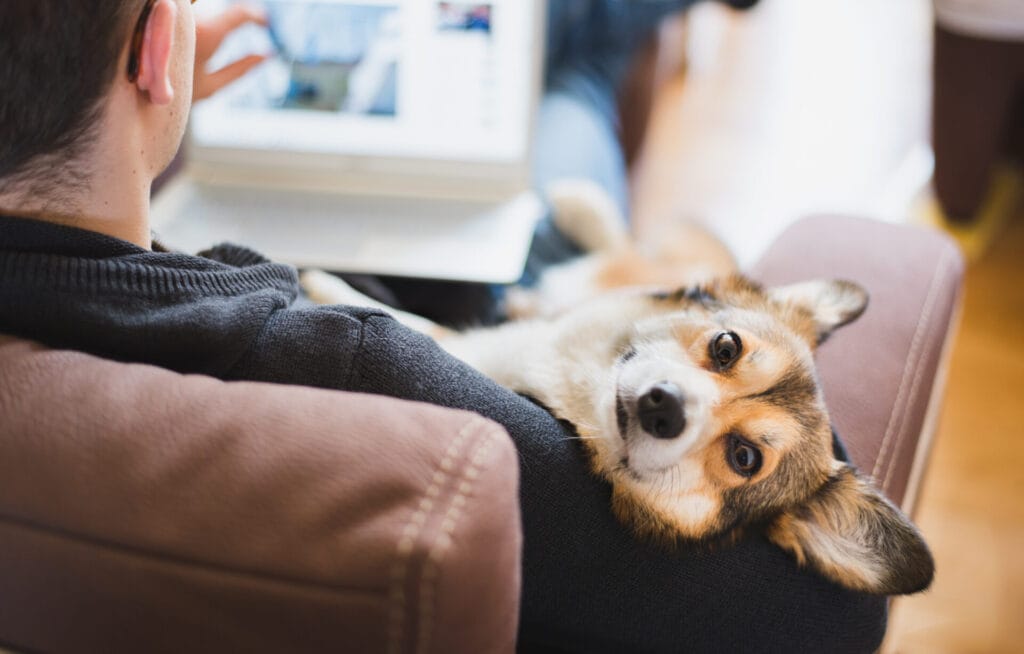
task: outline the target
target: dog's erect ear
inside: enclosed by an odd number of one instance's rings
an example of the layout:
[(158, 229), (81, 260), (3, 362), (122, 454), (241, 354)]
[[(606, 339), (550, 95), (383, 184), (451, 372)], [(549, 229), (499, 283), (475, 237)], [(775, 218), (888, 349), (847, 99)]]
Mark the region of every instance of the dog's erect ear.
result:
[(853, 282), (842, 280), (814, 280), (770, 289), (768, 293), (770, 298), (783, 304), (795, 305), (809, 312), (814, 323), (815, 341), (812, 345), (821, 345), (835, 329), (853, 321), (863, 313), (868, 303), (868, 293), (859, 285)]
[(811, 498), (808, 503), (778, 517), (768, 528), (768, 538), (795, 556), (799, 563), (809, 565), (827, 578), (847, 588), (877, 594), (907, 594), (922, 591), (930, 585), (934, 574), (934, 564), (930, 551), (919, 533), (907, 518), (869, 483), (848, 466), (837, 462), (835, 472), (828, 483)]

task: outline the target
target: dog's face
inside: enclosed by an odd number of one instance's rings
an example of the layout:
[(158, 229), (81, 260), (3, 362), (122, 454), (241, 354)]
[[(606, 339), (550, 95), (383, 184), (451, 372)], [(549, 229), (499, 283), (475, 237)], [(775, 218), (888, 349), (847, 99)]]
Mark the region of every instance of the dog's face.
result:
[(919, 535), (906, 518), (846, 464), (834, 459), (830, 422), (814, 369), (812, 351), (837, 327), (857, 318), (867, 305), (866, 292), (849, 282), (814, 282), (768, 291), (736, 276), (701, 289), (652, 297), (650, 317), (640, 319), (616, 347), (609, 378), (592, 403), (598, 413), (585, 422), (594, 426), (586, 440), (596, 470), (612, 482), (616, 513), (640, 531), (660, 537), (706, 540), (728, 537), (750, 527), (763, 527), (773, 541), (847, 587), (881, 593), (915, 592), (929, 585), (933, 572), (931, 556)]

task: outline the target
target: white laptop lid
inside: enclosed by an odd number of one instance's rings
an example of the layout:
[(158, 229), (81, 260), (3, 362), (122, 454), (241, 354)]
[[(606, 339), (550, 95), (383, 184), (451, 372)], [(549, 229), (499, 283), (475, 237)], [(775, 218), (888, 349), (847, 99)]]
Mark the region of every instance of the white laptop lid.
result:
[[(211, 65), (216, 67), (249, 52), (278, 52), (276, 56), (240, 81), (193, 108), (189, 156), (193, 178), (206, 182), (375, 194), (496, 199), (527, 188), (533, 120), (540, 92), (543, 25), (543, 0), (489, 0), (485, 2), (451, 2), (436, 0), (261, 0), (271, 21), (270, 30), (250, 26), (229, 38)], [(227, 6), (227, 0), (204, 0), (196, 9), (215, 13)]]

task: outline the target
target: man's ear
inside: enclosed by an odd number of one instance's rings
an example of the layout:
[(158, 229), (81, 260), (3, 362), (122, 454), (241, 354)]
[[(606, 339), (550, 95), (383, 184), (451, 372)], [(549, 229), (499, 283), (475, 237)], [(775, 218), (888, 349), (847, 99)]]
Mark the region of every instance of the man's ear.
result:
[(809, 312), (813, 322), (815, 342), (811, 345), (821, 345), (835, 329), (853, 321), (863, 313), (868, 304), (868, 293), (864, 288), (853, 282), (842, 280), (814, 280), (771, 289), (767, 292), (771, 299), (782, 304), (794, 306)]
[(828, 482), (804, 505), (781, 515), (770, 525), (767, 534), (770, 540), (794, 555), (801, 565), (809, 565), (827, 578), (849, 589), (878, 594), (907, 594), (922, 591), (930, 585), (934, 575), (934, 563), (929, 549), (913, 524), (876, 489), (847, 465), (836, 462), (836, 471)]
[(171, 64), (173, 53), (177, 14), (177, 5), (171, 0), (156, 0), (148, 18), (140, 51), (138, 79), (136, 83), (140, 91), (147, 92), (152, 102), (159, 105), (169, 104), (174, 99), (174, 90), (171, 78)]

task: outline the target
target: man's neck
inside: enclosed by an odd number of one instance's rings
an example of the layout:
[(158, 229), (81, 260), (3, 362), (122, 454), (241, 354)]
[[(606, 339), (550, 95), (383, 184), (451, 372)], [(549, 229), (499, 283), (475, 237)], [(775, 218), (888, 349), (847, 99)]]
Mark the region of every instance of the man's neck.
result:
[(148, 250), (152, 248), (151, 234), (148, 219), (148, 191), (144, 198), (130, 197), (123, 190), (119, 193), (104, 192), (90, 195), (87, 203), (76, 202), (58, 204), (21, 199), (0, 194), (0, 213), (30, 218), (99, 233), (132, 243)]
[(148, 250), (152, 247), (149, 213), (152, 178), (137, 165), (132, 166), (128, 158), (113, 157), (104, 157), (106, 164), (100, 165), (90, 181), (90, 192), (77, 207), (72, 225), (79, 228), (97, 232), (130, 242)]
[[(147, 250), (152, 248), (149, 214), (151, 185), (157, 171), (151, 170), (148, 162), (152, 160), (141, 132), (123, 129), (110, 129), (105, 124), (99, 132), (101, 136), (78, 165), (87, 175), (86, 183), (61, 188), (58, 183), (52, 192), (0, 194), (0, 211), (92, 231), (133, 243)], [(104, 113), (104, 121), (115, 125), (124, 120), (114, 106)], [(24, 188), (36, 186), (29, 182)]]
[(5, 196), (0, 196), (0, 215), (8, 215), (33, 219), (76, 228), (99, 233), (132, 243), (147, 250), (152, 248), (152, 242), (149, 230), (140, 226), (136, 223), (126, 223), (122, 221), (91, 217), (83, 214), (77, 209), (70, 210), (56, 209), (30, 204), (8, 201)]

